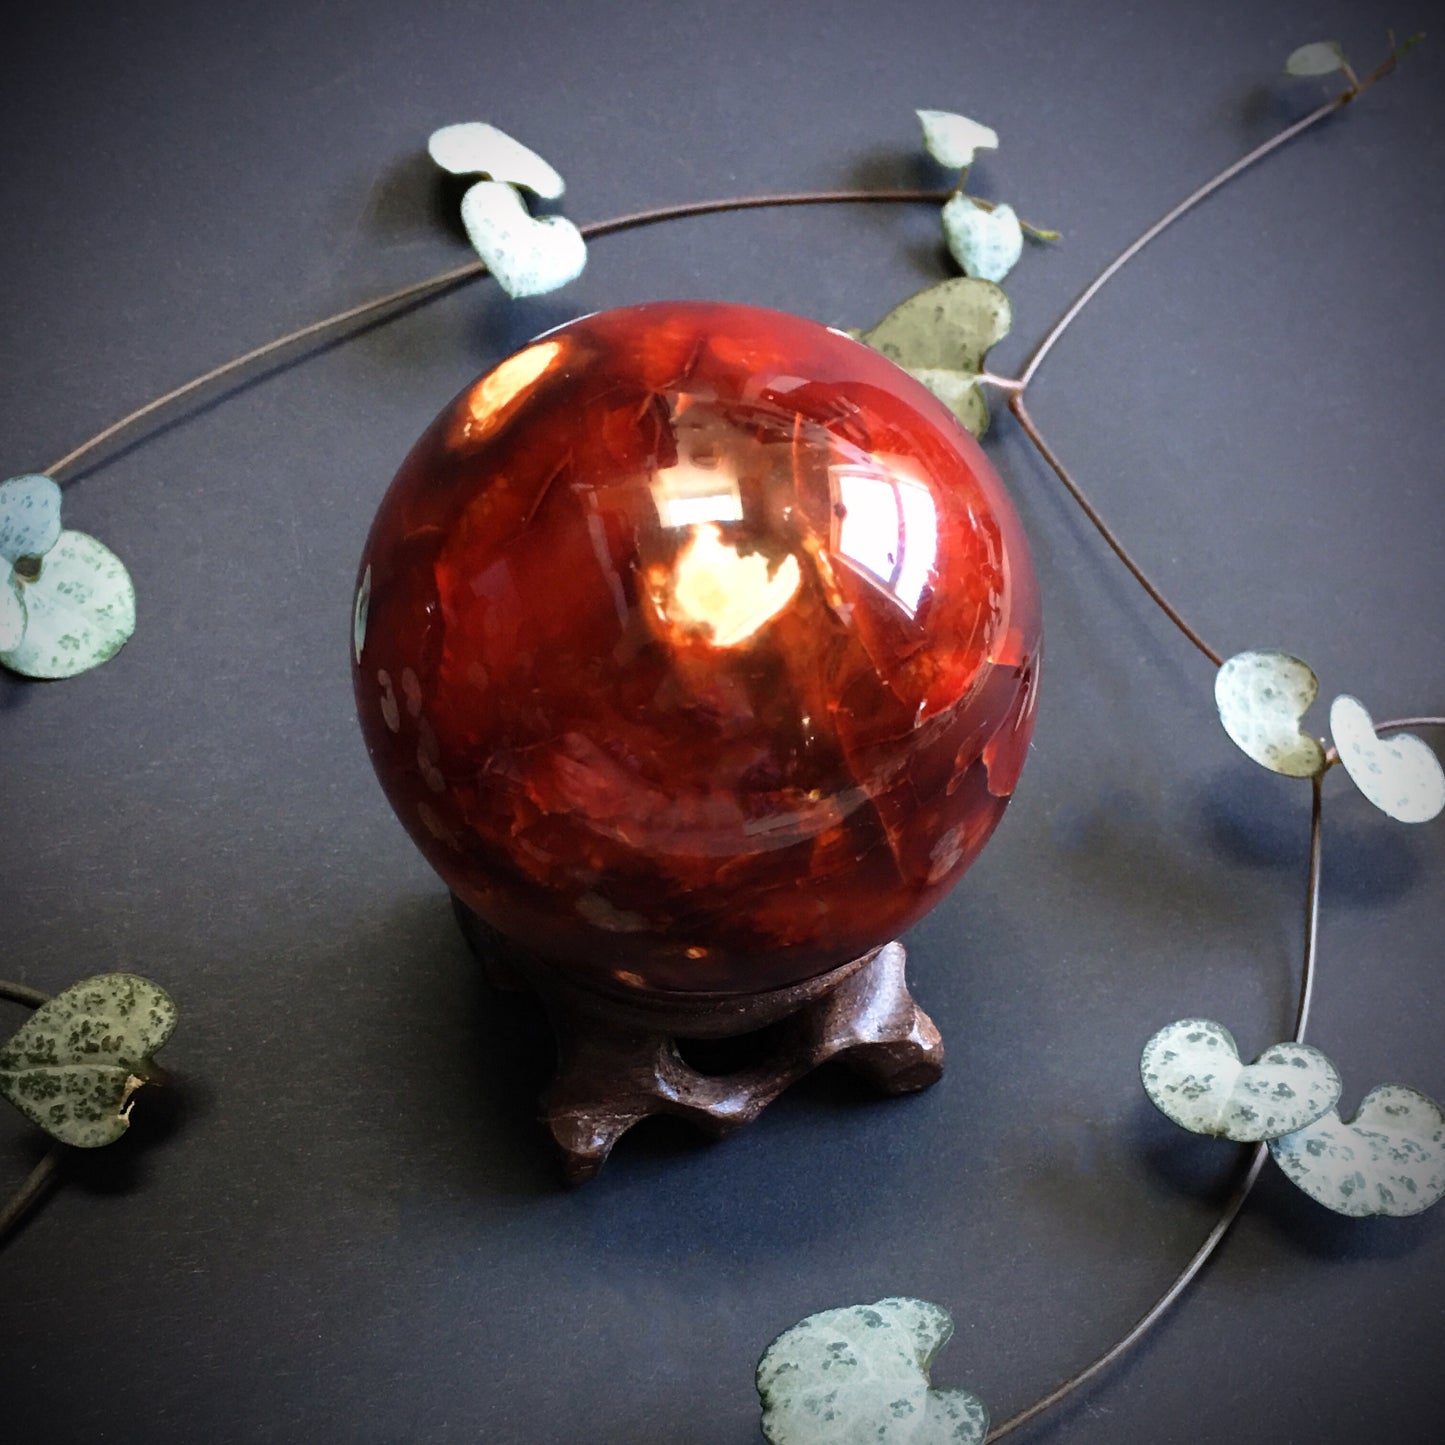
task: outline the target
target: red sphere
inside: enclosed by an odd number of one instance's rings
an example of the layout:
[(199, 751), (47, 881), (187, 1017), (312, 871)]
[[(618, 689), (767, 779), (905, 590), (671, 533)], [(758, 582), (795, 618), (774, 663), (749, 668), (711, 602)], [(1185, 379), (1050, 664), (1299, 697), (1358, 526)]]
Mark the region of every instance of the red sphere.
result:
[(547, 333), (463, 391), (418, 440), (383, 500), (360, 563), (353, 659), (356, 699), (367, 746), (389, 800), (427, 859), (460, 898), (504, 935), (606, 987), (745, 993), (799, 983), (895, 937), (942, 896), (984, 846), (1014, 789), (1032, 729), (1040, 637), (1037, 595), (1024, 536), (1002, 486), (978, 445), (922, 386), (867, 346), (814, 322), (742, 305), (655, 303), (595, 314)]

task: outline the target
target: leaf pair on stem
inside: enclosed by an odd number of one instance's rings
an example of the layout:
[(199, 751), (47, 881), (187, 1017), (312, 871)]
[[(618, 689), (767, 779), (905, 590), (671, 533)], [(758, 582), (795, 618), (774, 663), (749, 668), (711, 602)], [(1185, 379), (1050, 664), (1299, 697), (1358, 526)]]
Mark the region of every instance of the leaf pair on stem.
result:
[(132, 635), (135, 625), (135, 591), (125, 567), (109, 549), (88, 534), (61, 528), (61, 490), (49, 477), (31, 474), (0, 482), (0, 664), (29, 677), (55, 679), (75, 676), (111, 658)]
[(461, 202), (462, 221), (473, 246), (503, 290), (512, 298), (546, 293), (564, 286), (581, 274), (586, 264), (586, 242), (575, 224), (563, 216), (532, 216), (522, 196), (525, 190), (544, 200), (558, 200), (566, 189), (561, 175), (542, 157), (492, 125), (474, 122), (451, 125), (432, 133), (427, 148), (434, 162), (452, 174), (483, 177), (466, 191)]
[(1421, 1213), (1445, 1196), (1445, 1115), (1430, 1097), (1401, 1085), (1383, 1085), (1369, 1091), (1351, 1121), (1342, 1120), (1336, 1108), (1341, 1091), (1341, 1077), (1332, 1062), (1315, 1047), (1295, 1042), (1276, 1044), (1249, 1065), (1242, 1064), (1233, 1036), (1221, 1025), (1210, 1020), (1184, 1019), (1166, 1026), (1147, 1042), (1141, 1058), (1141, 1078), (1148, 1097), (1172, 1121), (1188, 1131), (1244, 1143), (1266, 1142), (1276, 1163), (1301, 1190), (1332, 1211), (1355, 1217), (1375, 1215), (1404, 1216)]

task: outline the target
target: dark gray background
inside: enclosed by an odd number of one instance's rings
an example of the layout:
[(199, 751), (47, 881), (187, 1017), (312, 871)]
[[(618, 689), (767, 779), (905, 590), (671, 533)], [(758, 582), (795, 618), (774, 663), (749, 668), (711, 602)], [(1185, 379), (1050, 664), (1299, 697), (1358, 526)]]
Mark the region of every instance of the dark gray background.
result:
[[(902, 1292), (944, 1303), (959, 1322), (936, 1378), (977, 1387), (1001, 1420), (1111, 1343), (1155, 1297), (1206, 1231), (1238, 1155), (1156, 1117), (1136, 1083), (1138, 1048), (1166, 1020), (1197, 1013), (1227, 1022), (1250, 1057), (1287, 1030), (1298, 965), (1309, 789), (1254, 770), (1214, 722), (1209, 668), (1147, 607), (1006, 418), (988, 444), (1031, 532), (1047, 610), (1049, 660), (1034, 754), (1001, 833), (956, 893), (909, 937), (917, 992), (950, 1044), (947, 1078), (925, 1096), (884, 1103), (842, 1075), (809, 1081), (721, 1146), (662, 1125), (627, 1140), (595, 1185), (564, 1193), (532, 1108), (549, 1044), (527, 1008), (489, 997), (453, 928), (444, 894), (385, 807), (354, 725), (347, 660), (352, 573), (374, 506), (414, 436), (461, 385), (535, 331), (582, 311), (659, 296), (735, 298), (861, 326), (948, 269), (927, 207), (850, 207), (716, 216), (598, 240), (582, 281), (554, 297), (508, 304), (484, 282), (178, 412), (66, 481), (67, 524), (98, 533), (128, 561), (141, 597), (138, 635), (113, 664), (54, 686), (0, 678), (4, 973), (49, 990), (104, 968), (143, 971), (174, 992), (183, 1020), (165, 1055), (180, 1088), (146, 1101), (129, 1141), (73, 1165), (67, 1185), (0, 1257), (0, 1434), (6, 1441), (745, 1442), (758, 1439), (752, 1366), (772, 1337), (810, 1311)], [(1030, 248), (1010, 283), (1017, 329), (993, 359), (1008, 371), (1103, 262), (1178, 197), (1324, 93), (1277, 76), (1294, 45), (1334, 34), (1366, 64), (1438, 15), (1424, 2), (787, 4), (189, 4), (48, 4), (7, 16), (0, 47), (1, 474), (36, 469), (137, 403), (256, 343), (468, 256), (422, 147), (436, 125), (488, 118), (536, 147), (564, 172), (574, 219), (733, 193), (915, 181), (918, 105), (965, 110), (1001, 131), (976, 188), (1068, 233), (1057, 249)], [(1445, 709), (1440, 473), (1445, 32), (1356, 108), (1277, 155), (1147, 252), (1086, 314), (1038, 377), (1033, 413), (1147, 565), (1223, 650), (1283, 644), (1383, 715)], [(1270, 1171), (1225, 1250), (1175, 1317), (1126, 1365), (1019, 1439), (1029, 1442), (1428, 1441), (1445, 1340), (1445, 1215), (1354, 1223), (1329, 1216)], [(1387, 1079), (1443, 1095), (1445, 826), (1395, 826), (1331, 775), (1319, 1002), (1312, 1036), (1342, 1067), (1346, 1107)], [(0, 1118), (0, 1189), (18, 1182), (41, 1148), (19, 1116)]]

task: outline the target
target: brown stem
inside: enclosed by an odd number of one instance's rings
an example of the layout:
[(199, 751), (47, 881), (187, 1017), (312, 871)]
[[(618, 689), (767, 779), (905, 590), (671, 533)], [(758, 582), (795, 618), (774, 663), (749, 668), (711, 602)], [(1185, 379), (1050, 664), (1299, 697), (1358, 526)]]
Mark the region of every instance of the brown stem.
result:
[[(44, 1196), (56, 1179), (65, 1146), (56, 1141), (40, 1160), (14, 1195), (0, 1207), (0, 1247), (4, 1246), (17, 1228)], [(0, 997), (33, 1008), (48, 1002), (50, 995), (10, 981), (0, 980)]]
[(1019, 378), (1025, 387), (1036, 373), (1044, 358), (1092, 298), (1136, 255), (1166, 229), (1230, 181), (1285, 144), (1351, 102), (1395, 69), (1400, 58), (1423, 39), (1423, 34), (1417, 34), (1399, 46), (1392, 45), (1391, 53), (1361, 81), (1347, 62), (1344, 68), (1349, 87), (1248, 153), (1192, 192), (1121, 252), (1080, 295), (1036, 348)]
[(945, 202), (952, 192), (944, 190), (902, 189), (780, 193), (683, 203), (649, 209), (598, 222), (589, 223), (580, 227), (583, 236), (588, 239), (648, 224), (728, 211), (802, 205), (842, 204), (846, 203)]
[[(1122, 1357), (1152, 1329), (1180, 1299), (1225, 1238), (1252, 1191), (1268, 1155), (1268, 1144), (1253, 1145), (1241, 1168), (1241, 1175), (1213, 1226), (1191, 1259), (1147, 1313), (1107, 1352), (1038, 1401), (994, 1428), (987, 1436), (987, 1445), (991, 1445), (1071, 1396)], [(1313, 784), (1303, 957), (1293, 1039), (1302, 1042), (1307, 1029), (1316, 975), (1322, 844), (1322, 778), (1316, 775)]]
[(1012, 392), (1009, 405), (1020, 426), (1101, 536), (1150, 597), (1190, 642), (1218, 668), (1223, 662), (1223, 656), (1205, 641), (1168, 600), (1128, 552), (1077, 484), (1039, 431), (1025, 405), (1021, 388)]
[[(484, 262), (477, 260), (389, 292), (296, 329), (221, 364), (143, 404), (101, 430), (42, 470), (52, 478), (127, 428), (208, 385), (292, 345), (342, 325), (488, 274)], [(816, 204), (924, 201), (937, 203), (947, 200), (949, 191), (894, 189), (888, 190), (788, 193), (719, 199), (652, 208), (581, 226), (580, 231), (589, 239), (655, 223), (725, 211)]]
[(1024, 403), (1024, 393), (1047, 355), (1093, 297), (1157, 236), (1234, 178), (1295, 137), (1319, 123), (1392, 70), (1404, 50), (1392, 49), (1392, 54), (1362, 81), (1349, 71), (1350, 89), (1336, 96), (1240, 158), (1182, 200), (1127, 247), (1089, 284), (1035, 349), (1016, 382), (1010, 385), (1001, 379), (987, 378), (1011, 392), (1009, 405), (1019, 424), (1109, 546), (1146, 592), (1187, 639), (1217, 668), (1224, 659), (1178, 612), (1127, 551), (1041, 436)]
[[(1328, 117), (1359, 92), (1347, 91), (1333, 98), (1242, 157), (1194, 191), (1157, 221), (1123, 251), (1089, 284), (1035, 349), (1019, 378), (1025, 388), (1056, 343), (1095, 295), (1135, 256), (1166, 229), (1230, 181), (1287, 142)], [(1379, 77), (1373, 74), (1367, 84)]]
[(50, 995), (21, 984), (5, 980), (0, 980), (0, 998), (24, 1005), (31, 1008), (36, 1008), (49, 1001)]
[(1366, 90), (1383, 78), (1393, 72), (1401, 58), (1418, 45), (1426, 38), (1424, 32), (1416, 33), (1397, 45), (1393, 31), (1387, 33), (1392, 52), (1365, 77), (1359, 87), (1361, 91)]
[[(196, 391), (278, 351), (330, 329), (487, 274), (484, 262), (475, 261), (398, 289), (299, 328), (221, 364), (143, 404), (72, 449), (43, 470), (52, 477), (132, 425)], [(653, 208), (582, 226), (582, 235), (588, 239), (658, 222), (726, 211), (795, 205), (910, 201), (942, 203), (953, 193), (939, 190), (883, 189), (870, 191), (806, 192), (728, 198)], [(1036, 350), (1019, 381), (1026, 386), (1046, 354), (1091, 298), (1120, 268), (1160, 232), (1229, 179), (1343, 104), (1348, 95), (1337, 97), (1242, 159), (1189, 197), (1135, 242), (1084, 292)], [(1393, 55), (1362, 83), (1365, 88), (1393, 68), (1397, 56)], [(1055, 234), (1021, 221), (1024, 228), (1046, 239)], [(994, 203), (975, 198), (975, 203), (990, 211)]]
[[(989, 382), (1011, 393), (1010, 406), (1020, 425), (1110, 547), (1153, 600), (1195, 646), (1217, 667), (1223, 658), (1190, 627), (1136, 564), (1044, 441), (1024, 406), (1022, 393), (1048, 353), (1097, 292), (1152, 240), (1226, 183), (1299, 134), (1318, 123), (1393, 70), (1410, 41), (1359, 82), (1350, 74), (1351, 87), (1240, 159), (1183, 200), (1115, 258), (1086, 289), (1038, 345), (1018, 380), (987, 376)], [(52, 476), (138, 421), (211, 383), (275, 352), (331, 328), (485, 274), (485, 264), (472, 262), (309, 324), (208, 371), (127, 414), (45, 469)], [(1123, 1339), (1086, 1369), (990, 1433), (989, 1441), (998, 1440), (1075, 1392), (1135, 1345), (1183, 1294), (1230, 1228), (1258, 1178), (1267, 1150), (1262, 1144), (1253, 1150), (1241, 1179), (1208, 1237), (1165, 1294)], [(949, 191), (888, 190), (865, 192), (796, 193), (689, 203), (638, 212), (582, 227), (583, 236), (590, 238), (656, 222), (724, 211), (788, 205), (900, 201), (944, 202)], [(1294, 1038), (1303, 1039), (1312, 995), (1317, 947), (1322, 777), (1314, 777), (1305, 954)], [(21, 1193), (0, 1215), (0, 1237), (43, 1191), (56, 1169), (59, 1145), (37, 1167)], [(1379, 731), (1408, 726), (1445, 725), (1445, 719), (1421, 718), (1378, 724)], [(993, 202), (977, 201), (983, 208), (993, 210)], [(1048, 234), (1024, 222), (1034, 234)]]
[(978, 381), (983, 384), (990, 385), (1008, 393), (1013, 394), (1021, 392), (1023, 387), (1018, 380), (997, 375), (987, 371), (978, 374)]
[(36, 1165), (20, 1188), (0, 1209), (0, 1248), (7, 1244), (19, 1226), (54, 1184), (65, 1149), (64, 1145), (55, 1143)]

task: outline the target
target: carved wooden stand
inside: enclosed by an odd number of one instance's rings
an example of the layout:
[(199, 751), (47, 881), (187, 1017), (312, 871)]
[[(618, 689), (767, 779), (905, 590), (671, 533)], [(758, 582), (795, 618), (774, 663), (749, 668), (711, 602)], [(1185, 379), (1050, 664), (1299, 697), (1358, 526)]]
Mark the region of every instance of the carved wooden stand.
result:
[[(567, 1181), (580, 1184), (595, 1175), (622, 1134), (645, 1117), (664, 1113), (684, 1118), (717, 1137), (751, 1122), (788, 1086), (824, 1062), (837, 1057), (891, 1094), (921, 1090), (941, 1077), (944, 1051), (940, 1033), (907, 991), (904, 947), (895, 941), (802, 985), (753, 995), (677, 993), (625, 994), (588, 986), (508, 944), (459, 901), (453, 900), (462, 930), (497, 988), (532, 988), (546, 1007), (557, 1039), (558, 1071), (541, 1100), (543, 1118), (559, 1147)], [(683, 1060), (677, 1041), (729, 1038), (772, 1027), (766, 1062), (721, 1076), (700, 1072)]]

